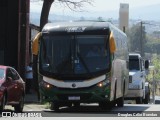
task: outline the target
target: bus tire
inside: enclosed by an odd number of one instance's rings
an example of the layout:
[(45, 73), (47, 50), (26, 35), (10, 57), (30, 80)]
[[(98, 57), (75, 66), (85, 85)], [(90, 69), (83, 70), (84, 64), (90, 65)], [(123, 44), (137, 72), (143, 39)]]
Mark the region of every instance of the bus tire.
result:
[(99, 107), (103, 110), (111, 111), (113, 107), (113, 101), (111, 102), (101, 102), (99, 103)]
[(119, 107), (123, 107), (124, 105), (124, 96), (123, 96), (117, 99), (117, 106)]
[(114, 98), (114, 100), (112, 102), (112, 106), (115, 107), (117, 103), (117, 99), (116, 101), (117, 98), (116, 97), (117, 85), (116, 87), (117, 83), (116, 81), (115, 85)]
[(143, 102), (143, 98), (141, 97), (137, 97), (136, 100), (136, 104), (142, 104)]
[(51, 102), (51, 104), (50, 109), (55, 111), (59, 111), (59, 103), (57, 102)]
[(118, 98), (117, 101), (117, 106), (119, 107), (123, 107), (124, 105), (124, 100), (125, 88), (125, 84), (124, 82), (123, 91), (122, 97)]

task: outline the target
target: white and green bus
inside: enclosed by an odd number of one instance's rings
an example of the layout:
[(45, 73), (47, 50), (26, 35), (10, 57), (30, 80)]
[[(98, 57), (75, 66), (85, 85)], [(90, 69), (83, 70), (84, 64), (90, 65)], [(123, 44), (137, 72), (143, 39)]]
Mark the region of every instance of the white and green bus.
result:
[(50, 23), (45, 25), (43, 29), (35, 38), (33, 42), (32, 51), (34, 55), (38, 55), (38, 70), (40, 86), (40, 91), (43, 100), (51, 102), (51, 109), (58, 110), (62, 106), (72, 106), (72, 105), (76, 107), (80, 106), (80, 103), (98, 103), (100, 107), (107, 109), (107, 108), (111, 109), (115, 105), (123, 107), (124, 103), (124, 97), (127, 92), (129, 74), (128, 69), (128, 58), (127, 37), (124, 33), (111, 24), (107, 22), (90, 22), (66, 22)]

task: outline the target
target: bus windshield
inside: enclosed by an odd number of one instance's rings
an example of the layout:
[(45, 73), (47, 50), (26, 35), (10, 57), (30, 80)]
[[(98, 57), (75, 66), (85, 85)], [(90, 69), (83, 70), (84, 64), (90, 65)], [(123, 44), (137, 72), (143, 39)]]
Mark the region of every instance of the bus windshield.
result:
[(109, 69), (110, 59), (109, 54), (109, 50), (107, 42), (107, 36), (97, 35), (76, 35), (78, 36), (72, 35), (61, 36), (47, 35), (42, 37), (42, 39), (40, 51), (40, 67), (43, 71), (51, 73), (58, 75), (70, 75), (74, 76), (84, 74), (89, 75), (93, 75), (94, 73), (103, 72)]

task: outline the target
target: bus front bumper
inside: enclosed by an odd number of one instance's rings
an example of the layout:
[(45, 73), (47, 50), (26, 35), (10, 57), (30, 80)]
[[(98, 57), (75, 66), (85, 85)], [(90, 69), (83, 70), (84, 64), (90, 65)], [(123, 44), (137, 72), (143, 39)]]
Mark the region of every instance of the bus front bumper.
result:
[(68, 88), (58, 88), (54, 86), (51, 85), (45, 86), (41, 84), (40, 85), (40, 92), (42, 96), (42, 101), (51, 102), (55, 101), (62, 102), (75, 102), (88, 103), (92, 103), (108, 101), (110, 100), (110, 85), (105, 86), (101, 87), (99, 87), (96, 85), (90, 87), (84, 88), (76, 88), (72, 89)]

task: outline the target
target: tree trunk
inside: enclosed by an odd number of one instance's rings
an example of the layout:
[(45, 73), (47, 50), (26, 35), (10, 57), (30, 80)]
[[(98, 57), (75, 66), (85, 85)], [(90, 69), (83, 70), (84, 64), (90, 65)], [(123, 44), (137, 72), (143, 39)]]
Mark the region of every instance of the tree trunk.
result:
[(48, 21), (48, 18), (51, 6), (54, 1), (55, 0), (44, 0), (42, 9), (41, 13), (40, 22), (40, 32), (44, 26)]
[[(54, 1), (55, 0), (44, 0), (42, 9), (41, 13), (40, 22), (40, 32), (44, 26), (48, 21), (48, 19), (50, 8), (52, 4)], [(36, 93), (37, 93), (38, 101), (40, 100), (39, 85), (38, 77), (38, 73), (37, 70), (38, 72), (37, 66), (38, 56), (37, 55), (33, 55), (33, 72), (34, 86)]]
[(39, 100), (40, 102), (40, 98), (39, 85), (38, 74), (37, 69), (38, 71), (37, 66), (38, 56), (37, 55), (33, 55), (33, 67), (32, 65), (33, 71), (33, 83), (34, 87), (33, 87), (37, 95), (38, 102)]

